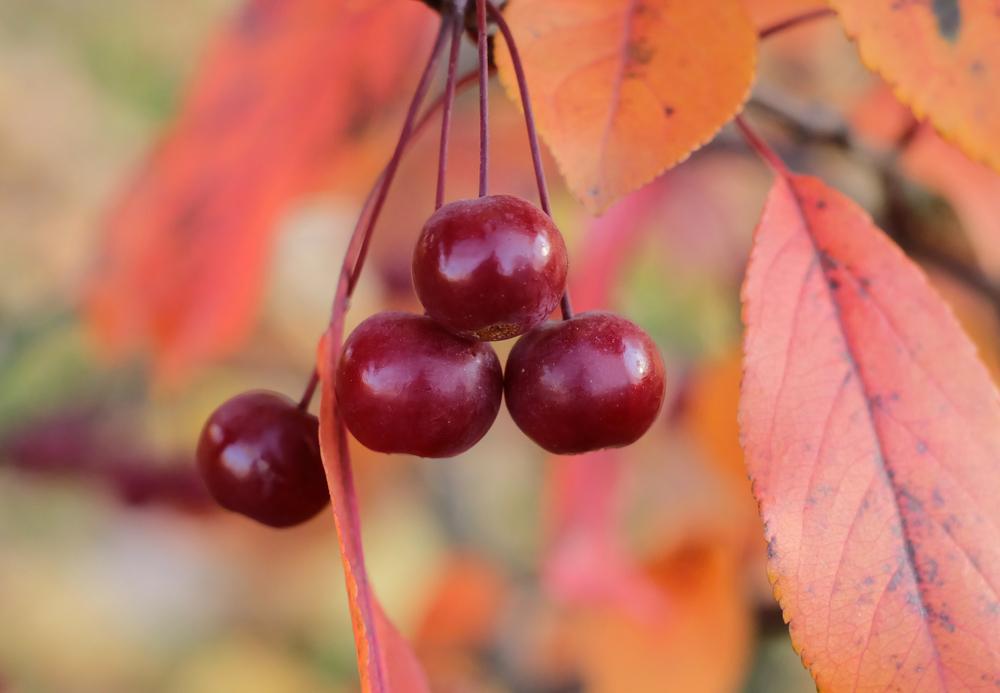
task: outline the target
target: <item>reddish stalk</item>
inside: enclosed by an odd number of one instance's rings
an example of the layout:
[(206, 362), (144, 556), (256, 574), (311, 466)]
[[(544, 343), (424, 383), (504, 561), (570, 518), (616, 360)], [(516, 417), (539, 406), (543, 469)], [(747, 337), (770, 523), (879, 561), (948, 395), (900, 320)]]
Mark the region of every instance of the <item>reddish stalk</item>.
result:
[(487, 12), (485, 0), (476, 0), (478, 64), (480, 128), (480, 164), (479, 197), (487, 196), (488, 189), (489, 136), (488, 119), (488, 82), (489, 68), (488, 61), (486, 17)]
[(367, 225), (362, 235), (361, 241), (354, 267), (347, 284), (347, 296), (351, 295), (357, 283), (367, 252), (373, 227), (382, 209), (390, 186), (398, 169), (402, 154), (412, 134), (415, 120), (421, 104), (426, 95), (432, 81), (435, 67), (447, 36), (447, 30), (451, 26), (446, 22), (442, 22), (431, 53), (410, 104), (397, 144), (382, 176), (383, 184), (376, 186), (377, 191)]
[(768, 164), (776, 174), (783, 177), (789, 174), (787, 167), (774, 150), (754, 131), (741, 116), (735, 116), (734, 122), (746, 142), (764, 162)]
[(444, 203), (447, 166), (447, 155), (456, 87), (456, 79), (457, 63), (460, 51), (463, 28), (461, 13), (457, 13), (449, 16), (446, 20), (452, 30), (451, 43), (444, 96), (444, 106), (442, 118), (439, 153), (438, 172), (435, 205), (435, 210), (440, 208)]
[(764, 28), (759, 31), (759, 39), (765, 39), (791, 28), (819, 19), (836, 15), (833, 9), (827, 8), (816, 9), (777, 22)]
[[(344, 309), (347, 300), (353, 292), (353, 286), (348, 286), (348, 280), (352, 277), (360, 275), (365, 257), (358, 255), (358, 246), (366, 235), (370, 236), (379, 217), (372, 208), (372, 203), (381, 192), (389, 169), (388, 165), (379, 175), (364, 201), (359, 218), (353, 230), (342, 268), (337, 293), (333, 302), (331, 321), (333, 316)], [(413, 126), (410, 138), (415, 137), (425, 130), (444, 103), (444, 94), (429, 105), (417, 123)], [(305, 410), (310, 406), (320, 377), (315, 369), (312, 374), (298, 405), (300, 409)], [(456, 81), (456, 92), (460, 91), (477, 80), (478, 72), (470, 72), (465, 74)], [(344, 288), (343, 294), (339, 291), (341, 283)]]
[[(491, 1), (484, 0), (490, 17), (497, 25), (503, 37), (511, 58), (511, 63), (515, 73), (522, 105), (541, 207), (544, 212), (551, 217), (551, 209), (547, 185), (541, 159), (540, 147), (523, 64), (512, 32), (503, 15)], [(568, 289), (563, 295), (561, 302), (561, 310), (564, 321), (570, 319), (573, 314)]]

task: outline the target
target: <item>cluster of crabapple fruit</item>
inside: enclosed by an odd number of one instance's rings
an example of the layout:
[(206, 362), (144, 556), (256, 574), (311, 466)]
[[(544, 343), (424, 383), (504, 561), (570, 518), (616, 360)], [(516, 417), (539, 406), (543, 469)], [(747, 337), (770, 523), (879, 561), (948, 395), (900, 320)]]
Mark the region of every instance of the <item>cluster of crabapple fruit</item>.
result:
[[(452, 39), (438, 175), (437, 209), (422, 229), (412, 259), (412, 281), (426, 315), (384, 311), (361, 322), (345, 341), (333, 376), (337, 409), (345, 426), (360, 443), (373, 450), (435, 458), (456, 456), (474, 446), (492, 426), (504, 398), (516, 425), (542, 448), (557, 454), (574, 454), (633, 443), (650, 427), (659, 412), (664, 392), (664, 366), (651, 337), (632, 322), (607, 312), (586, 312), (573, 317), (565, 291), (568, 263), (566, 246), (550, 215), (534, 125), (527, 107), (525, 113), (542, 208), (512, 195), (487, 195), (486, 16), (488, 10), (517, 58), (511, 34), (498, 10), (485, 0), (476, 0), (480, 87), (481, 145), (480, 197), (443, 204), (450, 103), (454, 99), (456, 58), (462, 29), (461, 10), (468, 0), (458, 0), (444, 17), (435, 47), (415, 94), (397, 148), (375, 192), (379, 193), (362, 238), (366, 243), (410, 132), (437, 56), (450, 30)], [(211, 495), (224, 507), (275, 527), (295, 526), (317, 514), (330, 500), (318, 443), (318, 419), (307, 412), (316, 375), (299, 404), (273, 392), (246, 392), (223, 403), (207, 420), (198, 443), (197, 463)], [(503, 369), (489, 341), (518, 338)], [(345, 294), (349, 297), (365, 256), (362, 242)], [(521, 69), (517, 69), (524, 103), (529, 103)], [(562, 302), (562, 321), (547, 320)]]
[[(522, 431), (544, 449), (561, 455), (631, 444), (650, 427), (660, 408), (664, 391), (664, 367), (651, 337), (632, 322), (606, 312), (587, 312), (559, 321), (546, 321), (564, 294), (568, 263), (564, 240), (549, 216), (525, 200), (507, 195), (493, 195), (445, 204), (425, 223), (413, 255), (413, 284), (427, 315), (383, 311), (365, 320), (346, 339), (336, 372), (335, 390), (339, 411), (347, 428), (358, 441), (372, 450), (436, 458), (456, 456), (474, 446), (492, 426), (505, 394), (510, 415)], [(221, 505), (274, 526), (295, 524), (314, 515), (326, 504), (327, 494), (318, 447), (316, 418), (280, 395), (251, 391), (226, 402), (208, 419), (199, 444), (198, 463), (212, 493)], [(490, 341), (521, 337), (511, 351), (504, 372)]]
[[(523, 199), (506, 195), (493, 195), (447, 203), (432, 215), (422, 230), (411, 261), (414, 287), (427, 315), (380, 313), (362, 322), (346, 340), (335, 380), (337, 401), (346, 426), (360, 443), (376, 451), (448, 458), (468, 450), (484, 436), (496, 418), (503, 394), (514, 423), (543, 449), (562, 455), (631, 444), (648, 429), (659, 411), (664, 389), (664, 368), (653, 341), (633, 323), (609, 313), (584, 313), (566, 320), (546, 322), (564, 294), (568, 266), (567, 251), (560, 233), (548, 215)], [(505, 375), (490, 341), (521, 337), (509, 355)]]

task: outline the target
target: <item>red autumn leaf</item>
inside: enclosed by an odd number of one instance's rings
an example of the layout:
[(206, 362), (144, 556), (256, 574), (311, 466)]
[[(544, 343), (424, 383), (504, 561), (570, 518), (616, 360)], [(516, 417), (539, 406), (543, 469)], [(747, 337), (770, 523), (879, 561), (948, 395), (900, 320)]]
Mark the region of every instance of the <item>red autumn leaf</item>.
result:
[(740, 427), (748, 466), (767, 531), (770, 576), (798, 651), (823, 690), (960, 690), (996, 687), (1000, 668), (1000, 406), (994, 386), (951, 313), (920, 272), (854, 203), (816, 179), (783, 172), (774, 184), (757, 230), (743, 295), (746, 328)]
[[(540, 132), (548, 143), (572, 191), (592, 211), (599, 211), (679, 162), (708, 141), (738, 111), (749, 92), (756, 62), (756, 33), (743, 5), (736, 0), (686, 2), (611, 0), (511, 0), (506, 13), (523, 58)], [(497, 55), (500, 78), (512, 95), (518, 93), (509, 54), (503, 49)]]
[(857, 43), (862, 60), (886, 79), (902, 102), (909, 105), (918, 118), (928, 118), (942, 133), (974, 158), (1000, 170), (1000, 14), (995, 0), (946, 0), (897, 2), (864, 0), (830, 0), (830, 4), (836, 9), (847, 32)]
[(364, 125), (365, 119), (396, 98), (397, 88), (425, 34), (421, 29), (432, 14), (415, 2), (363, 0), (348, 3), (325, 0), (250, 0), (213, 45), (171, 130), (111, 213), (102, 260), (88, 290), (88, 316), (102, 344), (114, 354), (137, 347), (151, 351), (158, 374), (168, 378), (235, 349), (249, 330), (259, 300), (274, 227), (288, 200), (314, 183), (331, 164), (349, 134)]
[(330, 491), (331, 502), (344, 569), (349, 605), (357, 650), (362, 693), (424, 693), (429, 691), (426, 676), (411, 647), (388, 619), (378, 601), (367, 575), (361, 539), (360, 520), (344, 426), (337, 413), (333, 379), (343, 331), (343, 312), (338, 310), (338, 316), (322, 339), (318, 351), (317, 367), (320, 375), (321, 398), (320, 419), (320, 445)]

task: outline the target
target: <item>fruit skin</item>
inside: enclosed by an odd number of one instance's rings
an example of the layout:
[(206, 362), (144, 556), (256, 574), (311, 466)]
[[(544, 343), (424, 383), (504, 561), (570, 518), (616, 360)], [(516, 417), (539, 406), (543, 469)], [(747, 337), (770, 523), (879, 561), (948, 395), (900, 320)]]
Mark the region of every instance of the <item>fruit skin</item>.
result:
[(305, 522), (323, 509), (330, 500), (319, 447), (317, 417), (299, 409), (291, 399), (277, 393), (266, 391), (249, 391), (229, 399), (214, 411), (203, 428), (197, 448), (198, 467), (210, 493), (222, 507), (249, 517), (271, 527), (282, 528)]
[(412, 272), (415, 289), (428, 315), (458, 335), (488, 341), (506, 339), (522, 334), (545, 320), (557, 306), (564, 291), (568, 266), (567, 251), (561, 235), (550, 217), (529, 202), (509, 195), (496, 195), (452, 202), (440, 208), (426, 222), (413, 253)]
[(505, 393), (508, 410), (521, 430), (544, 449), (557, 454), (575, 454), (603, 448), (620, 447), (633, 443), (648, 430), (661, 408), (665, 385), (664, 366), (655, 344), (641, 328), (617, 315), (601, 312), (586, 312), (565, 321), (545, 323), (523, 336), (512, 349), (506, 365)]
[(468, 450), (489, 430), (499, 410), (503, 390), (501, 366), (492, 346), (453, 335), (428, 317), (398, 312), (384, 312), (368, 318), (357, 327), (345, 342), (338, 366), (335, 386), (337, 401), (344, 423), (357, 440), (370, 449), (390, 453), (405, 453), (425, 457), (450, 457)]

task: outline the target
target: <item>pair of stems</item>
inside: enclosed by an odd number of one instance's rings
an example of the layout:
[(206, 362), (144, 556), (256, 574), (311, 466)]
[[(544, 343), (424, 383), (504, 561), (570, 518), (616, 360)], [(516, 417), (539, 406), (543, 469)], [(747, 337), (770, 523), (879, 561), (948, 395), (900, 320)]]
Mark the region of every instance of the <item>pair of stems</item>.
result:
[[(540, 147), (523, 65), (511, 31), (502, 14), (490, 0), (475, 0), (477, 13), (477, 43), (479, 62), (477, 71), (458, 78), (457, 63), (464, 26), (464, 0), (459, 0), (444, 14), (433, 47), (408, 108), (398, 140), (388, 163), (377, 179), (363, 206), (357, 223), (352, 233), (339, 278), (331, 316), (331, 325), (345, 309), (356, 287), (368, 253), (371, 237), (400, 164), (403, 154), (414, 135), (425, 127), (439, 108), (443, 110), (435, 204), (435, 210), (444, 204), (448, 147), (454, 99), (458, 88), (478, 79), (480, 120), (480, 161), (479, 196), (486, 196), (488, 189), (489, 147), (488, 108), (488, 80), (490, 71), (488, 61), (486, 25), (488, 17), (497, 25), (507, 45), (518, 83), (541, 208), (551, 216), (551, 210), (547, 185), (541, 161)], [(429, 90), (437, 63), (450, 34), (451, 43), (444, 93), (427, 110), (419, 120), (417, 116)], [(308, 408), (318, 384), (318, 373), (314, 371), (298, 404), (303, 411)], [(568, 292), (564, 292), (561, 302), (562, 318), (569, 319), (572, 313)]]

